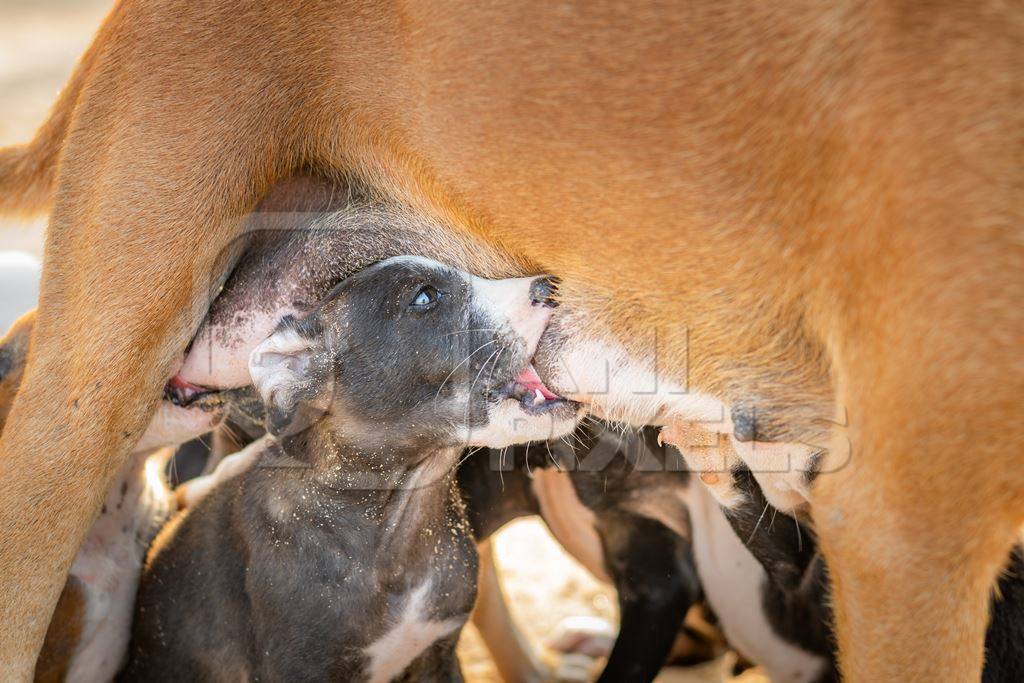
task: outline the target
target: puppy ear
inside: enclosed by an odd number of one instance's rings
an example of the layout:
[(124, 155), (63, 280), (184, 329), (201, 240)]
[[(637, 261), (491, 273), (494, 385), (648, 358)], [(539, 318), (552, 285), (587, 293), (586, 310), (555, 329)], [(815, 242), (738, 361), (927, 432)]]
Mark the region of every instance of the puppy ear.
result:
[(314, 423), (328, 411), (333, 391), (333, 366), (331, 356), (324, 343), (324, 336), (315, 319), (305, 319), (298, 324), (288, 321), (253, 351), (249, 360), (249, 368), (255, 387), (261, 396), (265, 405), (267, 431), (276, 436), (284, 436), (302, 431)]

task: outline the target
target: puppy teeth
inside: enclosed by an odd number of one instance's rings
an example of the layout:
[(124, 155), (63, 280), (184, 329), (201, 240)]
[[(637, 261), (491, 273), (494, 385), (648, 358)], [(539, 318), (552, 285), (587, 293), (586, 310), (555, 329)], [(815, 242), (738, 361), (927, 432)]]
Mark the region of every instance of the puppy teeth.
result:
[(544, 402), (544, 398), (543, 394), (540, 389), (534, 389), (534, 397), (533, 404), (536, 405)]

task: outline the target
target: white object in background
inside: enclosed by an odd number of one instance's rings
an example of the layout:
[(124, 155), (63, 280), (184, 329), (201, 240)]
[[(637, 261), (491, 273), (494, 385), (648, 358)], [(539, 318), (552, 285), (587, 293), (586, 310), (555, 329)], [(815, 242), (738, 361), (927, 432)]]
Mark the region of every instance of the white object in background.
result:
[(24, 252), (14, 251), (0, 251), (0, 338), (4, 335), (12, 323), (23, 314), (36, 306), (39, 293), (39, 282), (41, 270), (40, 262), (33, 256)]

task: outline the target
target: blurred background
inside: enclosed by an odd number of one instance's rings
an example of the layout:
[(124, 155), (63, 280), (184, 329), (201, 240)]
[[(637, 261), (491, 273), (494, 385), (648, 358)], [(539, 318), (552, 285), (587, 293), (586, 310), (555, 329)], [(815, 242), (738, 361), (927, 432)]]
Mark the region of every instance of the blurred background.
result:
[[(93, 0), (0, 0), (0, 146), (27, 141), (41, 122), (111, 4)], [(503, 585), (516, 618), (538, 651), (562, 634), (571, 619), (582, 617), (599, 618), (614, 628), (617, 618), (614, 590), (597, 582), (561, 550), (540, 522), (530, 519), (508, 525), (494, 541), (496, 562), (503, 575)], [(41, 258), (46, 219), (22, 223), (0, 216), (0, 331), (35, 298), (36, 259)], [(459, 648), (466, 679), (475, 683), (500, 680), (474, 629), (468, 626)], [(731, 662), (726, 657), (697, 668), (668, 670), (659, 680), (685, 682), (722, 680)], [(743, 680), (762, 680), (750, 671)]]
[[(111, 4), (94, 0), (0, 0), (0, 146), (26, 141), (42, 121), (80, 54), (84, 51)], [(41, 256), (44, 221), (33, 221), (25, 231), (26, 224), (0, 217), (0, 250), (23, 250)]]

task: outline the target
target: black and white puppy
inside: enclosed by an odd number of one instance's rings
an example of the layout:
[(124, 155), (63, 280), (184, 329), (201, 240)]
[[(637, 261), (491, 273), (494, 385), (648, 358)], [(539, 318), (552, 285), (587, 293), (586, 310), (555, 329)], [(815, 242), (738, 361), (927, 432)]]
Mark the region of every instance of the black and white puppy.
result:
[[(729, 644), (748, 660), (761, 666), (772, 680), (818, 683), (838, 680), (829, 596), (829, 574), (811, 526), (772, 507), (756, 477), (744, 466), (719, 473), (719, 487), (734, 503), (725, 508), (688, 468), (678, 450), (663, 445), (654, 426), (624, 433), (592, 421), (578, 427), (570, 439), (481, 454), (464, 462), (457, 474), (476, 537), (484, 539), (508, 521), (522, 515), (540, 514), (564, 548), (597, 577), (617, 587), (620, 609), (620, 629), (600, 681), (652, 680), (662, 666), (687, 608), (696, 600), (705, 600), (714, 612)], [(993, 596), (983, 680), (988, 683), (1020, 681), (1024, 668), (1024, 553), (1016, 548)]]
[(141, 581), (126, 680), (460, 680), (454, 645), (475, 600), (477, 557), (454, 478), (456, 462), (467, 445), (498, 447), (568, 434), (578, 421), (579, 407), (552, 395), (537, 380), (530, 361), (551, 314), (552, 281), (543, 277), (488, 281), (423, 258), (393, 257), (343, 280), (310, 314), (286, 322), (251, 354), (250, 370), (265, 405), (270, 436), (248, 448), (256, 464), (221, 485), (166, 528), (155, 543)]
[[(792, 556), (799, 537), (780, 520), (773, 527), (771, 510), (758, 523), (764, 507), (742, 506), (743, 517), (732, 518), (687, 468), (680, 452), (662, 444), (655, 426), (625, 433), (593, 421), (578, 428), (569, 440), (519, 447), (466, 462), (458, 472), (474, 531), (483, 538), (517, 515), (539, 514), (565, 549), (597, 577), (617, 587), (621, 625), (600, 681), (652, 680), (664, 664), (689, 607), (700, 600), (711, 608), (728, 644), (747, 660), (762, 667), (772, 680), (815, 683), (834, 679), (823, 577), (810, 575), (796, 605), (780, 603), (776, 580), (781, 563), (804, 576), (804, 554)], [(804, 531), (805, 548), (814, 556), (813, 540)], [(748, 541), (753, 530), (760, 545), (752, 549)], [(782, 558), (766, 569), (770, 552)]]
[[(679, 492), (688, 487), (691, 476), (677, 452), (659, 445), (656, 429), (624, 434), (595, 421), (577, 428), (569, 442), (556, 441), (476, 454), (459, 467), (458, 478), (476, 539), (483, 540), (515, 517), (539, 514), (562, 546), (599, 579), (617, 588), (620, 616), (619, 631), (599, 681), (650, 681), (662, 670), (689, 608), (703, 597), (693, 554), (689, 514)], [(485, 628), (480, 631), (489, 647), (493, 647)]]

